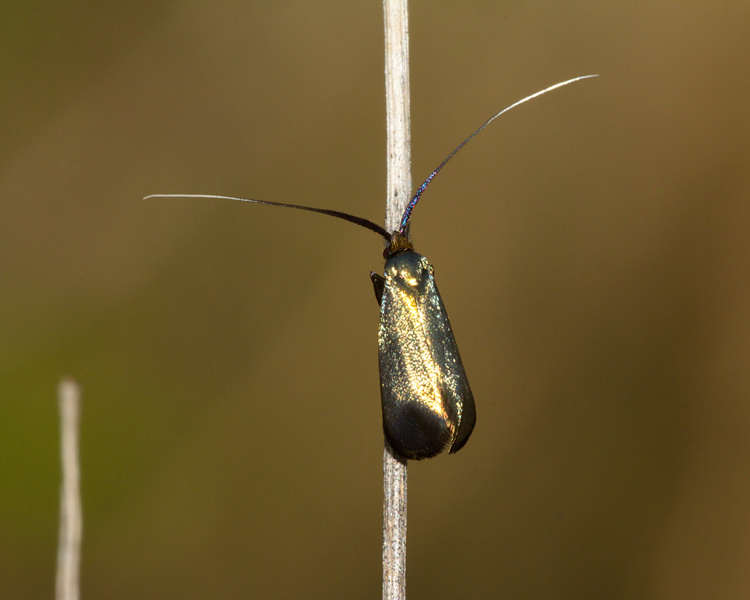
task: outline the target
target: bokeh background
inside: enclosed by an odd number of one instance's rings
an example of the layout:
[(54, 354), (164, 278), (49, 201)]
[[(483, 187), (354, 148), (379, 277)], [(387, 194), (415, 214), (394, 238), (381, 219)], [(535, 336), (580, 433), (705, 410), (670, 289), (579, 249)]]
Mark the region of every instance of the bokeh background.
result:
[[(56, 385), (67, 374), (83, 384), (82, 457), (85, 524), (82, 600), (192, 598), (379, 598), (382, 446), (376, 349), (378, 312), (367, 273), (382, 269), (381, 240), (369, 232), (322, 216), (231, 202), (140, 199), (157, 192), (219, 193), (329, 207), (381, 221), (384, 212), (385, 158), (382, 9), (378, 2), (8, 1), (0, 9), (0, 590), (2, 598), (41, 599), (53, 596), (58, 512), (59, 461)], [(410, 5), (414, 176), (419, 182), (472, 130), (501, 107), (557, 81), (588, 73), (602, 74), (524, 105), (496, 122), (449, 164), (426, 193), (411, 223), (416, 247), (433, 262), (477, 402), (478, 426), (463, 451), (409, 467), (408, 593), (410, 598), (607, 599), (733, 599), (750, 596), (750, 6), (746, 1), (522, 2), (414, 2)]]

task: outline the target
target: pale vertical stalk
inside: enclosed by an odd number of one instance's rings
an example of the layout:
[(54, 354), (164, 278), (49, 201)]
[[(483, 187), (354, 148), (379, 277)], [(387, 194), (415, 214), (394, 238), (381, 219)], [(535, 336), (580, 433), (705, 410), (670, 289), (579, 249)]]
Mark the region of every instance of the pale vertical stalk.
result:
[(397, 230), (404, 211), (410, 200), (412, 190), (411, 167), (409, 63), (407, 0), (384, 0), (385, 22), (386, 101), (387, 121), (387, 192), (385, 229), (389, 231)]
[(61, 447), (62, 481), (60, 499), (60, 522), (56, 585), (56, 600), (79, 600), (79, 579), (80, 549), (82, 533), (82, 512), (80, 494), (80, 478), (78, 440), (80, 405), (80, 388), (72, 379), (65, 379), (59, 385), (58, 396), (61, 424)]
[[(384, 0), (387, 128), (387, 192), (385, 230), (396, 231), (402, 215), (409, 201), (412, 187), (411, 178), (408, 24), (407, 0)], [(407, 513), (407, 461), (395, 453), (386, 440), (383, 458), (384, 487), (383, 526), (383, 600), (405, 600), (405, 585)]]

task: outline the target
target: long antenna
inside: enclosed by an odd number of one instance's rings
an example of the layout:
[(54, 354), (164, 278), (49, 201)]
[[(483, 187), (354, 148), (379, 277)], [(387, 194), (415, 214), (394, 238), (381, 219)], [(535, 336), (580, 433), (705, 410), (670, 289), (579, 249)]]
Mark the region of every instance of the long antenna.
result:
[(381, 235), (390, 246), (396, 236), (410, 246), (405, 231), (407, 227), (412, 213), (422, 194), (433, 179), (452, 157), (456, 154), (470, 141), (499, 116), (524, 103), (556, 89), (578, 81), (599, 76), (595, 74), (577, 77), (555, 84), (522, 99), (505, 108), (491, 117), (450, 153), (419, 187), (405, 210), (402, 217), (399, 230), (392, 234), (379, 225), (367, 219), (339, 211), (292, 204), (245, 198), (210, 194), (156, 194), (148, 195), (143, 199), (160, 198), (189, 198), (220, 199), (247, 202), (303, 210), (323, 214), (354, 223)]
[(526, 102), (556, 89), (581, 80), (595, 77), (599, 74), (594, 74), (577, 77), (553, 85), (526, 97), (516, 102), (505, 108), (490, 118), (453, 150), (428, 177), (417, 190), (411, 201), (407, 206), (402, 217), (399, 233), (403, 235), (409, 222), (411, 215), (423, 192), (438, 173), (452, 157), (494, 120), (503, 114), (516, 107)]
[(359, 217), (339, 211), (285, 203), (281, 203), (261, 200), (227, 196), (206, 194), (153, 194), (144, 197), (144, 200), (155, 198), (189, 198), (220, 199), (256, 203), (260, 204), (305, 210), (331, 216), (354, 223), (371, 230), (381, 235), (389, 244), (392, 236), (382, 227), (367, 219)]

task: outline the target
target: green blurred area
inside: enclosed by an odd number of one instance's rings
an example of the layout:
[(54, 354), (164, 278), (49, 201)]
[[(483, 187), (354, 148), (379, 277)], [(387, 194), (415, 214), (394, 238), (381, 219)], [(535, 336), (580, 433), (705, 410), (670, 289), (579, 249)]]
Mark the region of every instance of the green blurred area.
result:
[[(372, 233), (321, 216), (250, 205), (194, 200), (140, 200), (149, 193), (218, 193), (332, 208), (382, 221), (385, 190), (382, 14), (379, 3), (5, 2), (0, 14), (0, 598), (39, 599), (53, 597), (60, 478), (56, 386), (68, 374), (83, 385), (82, 448), (84, 519), (82, 598), (372, 598), (380, 596), (381, 432), (376, 350), (377, 312), (368, 273), (382, 270), (381, 243)], [(408, 598), (742, 598), (749, 594), (750, 317), (750, 170), (750, 9), (745, 2), (496, 3), (411, 3), (413, 177), (416, 185), (468, 134), (501, 107), (559, 80), (594, 72), (602, 75), (526, 104), (494, 123), (440, 173), (411, 220), (416, 248), (431, 260), (477, 401), (478, 427), (462, 452), (410, 466)]]

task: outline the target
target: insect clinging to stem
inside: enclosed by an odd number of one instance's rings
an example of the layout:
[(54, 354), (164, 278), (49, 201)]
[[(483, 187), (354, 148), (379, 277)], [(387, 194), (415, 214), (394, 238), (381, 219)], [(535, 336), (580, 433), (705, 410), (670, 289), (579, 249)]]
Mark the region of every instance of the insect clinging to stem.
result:
[(234, 200), (316, 212), (351, 222), (378, 233), (386, 240), (384, 276), (371, 272), (371, 278), (380, 308), (378, 340), (381, 398), (384, 433), (391, 447), (406, 459), (419, 460), (432, 457), (446, 450), (453, 454), (465, 445), (474, 427), (476, 418), (474, 401), (445, 309), (434, 280), (433, 269), (425, 257), (415, 252), (407, 231), (413, 210), (428, 185), (451, 158), (495, 119), (513, 108), (555, 89), (596, 75), (584, 75), (558, 83), (521, 99), (492, 116), (450, 153), (419, 187), (405, 209), (398, 230), (390, 232), (370, 220), (339, 211), (291, 204), (227, 196), (203, 194), (153, 194), (145, 198), (198, 198)]

